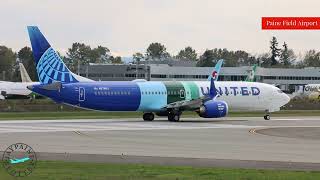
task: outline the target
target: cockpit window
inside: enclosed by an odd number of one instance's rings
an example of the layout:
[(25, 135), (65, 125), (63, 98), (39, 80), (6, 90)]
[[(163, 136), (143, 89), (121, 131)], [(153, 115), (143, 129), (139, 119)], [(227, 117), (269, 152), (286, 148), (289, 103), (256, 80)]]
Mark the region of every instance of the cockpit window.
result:
[(278, 93), (283, 93), (283, 91), (279, 89), (278, 90), (277, 89)]

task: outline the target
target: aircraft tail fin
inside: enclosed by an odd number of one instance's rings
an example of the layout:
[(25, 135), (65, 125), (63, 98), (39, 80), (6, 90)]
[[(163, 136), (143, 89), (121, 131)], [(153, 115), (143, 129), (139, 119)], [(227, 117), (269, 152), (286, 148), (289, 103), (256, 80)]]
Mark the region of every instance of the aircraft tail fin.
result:
[(35, 60), (36, 68), (39, 79), (42, 84), (49, 84), (57, 81), (65, 83), (73, 83), (81, 81), (92, 81), (92, 80), (76, 75), (69, 70), (63, 61), (57, 53), (51, 46), (46, 39), (37, 26), (29, 26), (27, 27), (30, 39)]
[(32, 82), (32, 81), (25, 68), (23, 64), (24, 63), (19, 63), (19, 66), (21, 78), (22, 82)]
[(223, 64), (223, 61), (225, 60), (221, 59), (216, 63), (216, 64), (214, 69), (212, 73), (212, 74), (209, 75), (208, 80), (208, 81), (212, 81), (211, 80), (213, 77), (215, 81), (218, 80), (218, 77), (220, 73), (221, 68)]
[(255, 76), (256, 72), (257, 64), (254, 64), (252, 67), (252, 68), (249, 72), (245, 81), (252, 82), (256, 81), (255, 80)]

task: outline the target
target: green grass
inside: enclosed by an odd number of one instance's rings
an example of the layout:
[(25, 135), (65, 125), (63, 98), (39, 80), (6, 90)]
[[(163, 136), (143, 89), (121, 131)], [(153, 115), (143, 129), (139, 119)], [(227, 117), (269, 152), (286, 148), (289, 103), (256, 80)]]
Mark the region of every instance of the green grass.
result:
[[(31, 175), (20, 179), (33, 180), (38, 180), (47, 179), (51, 180), (62, 179), (75, 179), (79, 180), (94, 179), (100, 180), (105, 179), (117, 179), (140, 180), (148, 179), (167, 180), (185, 180), (202, 179), (207, 180), (222, 179), (230, 179), (257, 180), (255, 179), (264, 180), (272, 180), (295, 179), (299, 180), (316, 179), (320, 179), (320, 172), (300, 171), (269, 170), (240, 169), (212, 168), (197, 168), (181, 166), (161, 166), (157, 165), (117, 164), (93, 163), (65, 162), (57, 161), (43, 161), (38, 162), (37, 166)], [(2, 168), (0, 168), (0, 179), (17, 179), (7, 174), (7, 172)]]
[[(69, 112), (63, 111), (65, 112), (0, 112), (0, 120), (22, 120), (27, 119), (25, 120), (32, 119), (36, 120), (45, 119), (95, 119), (118, 118), (142, 118), (142, 112), (108, 112), (86, 111), (73, 111)], [(291, 116), (320, 116), (320, 110), (283, 110), (283, 111), (272, 113), (272, 117)], [(231, 117), (256, 117), (263, 116), (265, 112), (230, 112), (228, 116)], [(184, 112), (182, 117), (200, 117), (196, 113), (192, 112)]]

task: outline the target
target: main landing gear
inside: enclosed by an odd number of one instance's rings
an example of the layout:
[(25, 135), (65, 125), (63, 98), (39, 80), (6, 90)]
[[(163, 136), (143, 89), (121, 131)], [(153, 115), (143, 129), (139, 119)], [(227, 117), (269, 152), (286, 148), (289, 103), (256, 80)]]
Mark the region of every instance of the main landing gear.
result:
[(266, 110), (266, 115), (264, 117), (265, 120), (270, 120), (270, 114), (268, 110)]
[(144, 113), (143, 116), (144, 121), (153, 121), (154, 119), (154, 114), (152, 113)]
[(174, 122), (178, 122), (180, 119), (180, 117), (182, 113), (178, 111), (170, 110), (168, 112), (168, 121)]
[[(168, 121), (174, 122), (178, 122), (180, 119), (180, 117), (182, 113), (181, 111), (177, 111), (177, 110), (170, 109), (165, 112), (165, 116), (167, 116), (168, 117)], [(147, 112), (143, 114), (143, 120), (146, 121), (153, 121), (155, 116), (152, 112)], [(159, 114), (162, 116), (164, 116), (164, 115)], [(157, 115), (159, 115), (158, 113)]]

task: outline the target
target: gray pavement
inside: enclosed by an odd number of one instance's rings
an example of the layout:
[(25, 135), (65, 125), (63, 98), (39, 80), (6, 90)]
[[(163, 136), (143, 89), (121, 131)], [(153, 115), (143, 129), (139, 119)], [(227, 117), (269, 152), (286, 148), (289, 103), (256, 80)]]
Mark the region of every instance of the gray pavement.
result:
[(269, 121), (265, 121), (260, 117), (226, 118), (216, 120), (206, 120), (199, 118), (183, 118), (182, 122), (174, 123), (162, 119), (151, 122), (144, 122), (139, 119), (73, 120), (0, 121), (0, 150), (4, 150), (9, 145), (18, 142), (22, 142), (31, 146), (39, 155), (40, 159), (61, 160), (132, 163), (136, 162), (143, 163), (201, 166), (228, 167), (261, 168), (301, 169), (320, 170), (320, 117), (288, 117), (274, 118)]

